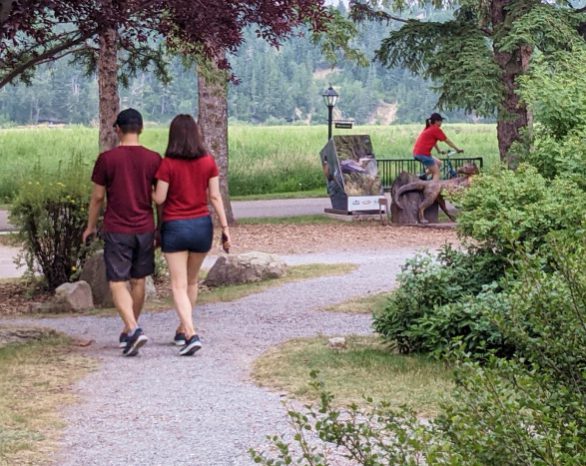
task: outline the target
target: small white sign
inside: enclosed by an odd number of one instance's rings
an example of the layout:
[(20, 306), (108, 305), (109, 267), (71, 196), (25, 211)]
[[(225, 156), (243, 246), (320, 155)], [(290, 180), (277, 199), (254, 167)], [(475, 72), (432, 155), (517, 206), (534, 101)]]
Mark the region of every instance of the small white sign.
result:
[(378, 211), (380, 210), (384, 212), (385, 210), (385, 206), (379, 204), (379, 200), (383, 198), (382, 196), (348, 196), (348, 211), (372, 211), (374, 210)]

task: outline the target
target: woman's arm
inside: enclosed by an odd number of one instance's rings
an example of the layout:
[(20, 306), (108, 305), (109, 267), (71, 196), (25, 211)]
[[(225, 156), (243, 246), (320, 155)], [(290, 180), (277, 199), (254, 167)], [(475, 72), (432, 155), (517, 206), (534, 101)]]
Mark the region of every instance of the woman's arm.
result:
[(153, 195), (153, 199), (157, 205), (162, 205), (166, 200), (167, 196), (169, 187), (169, 183), (164, 181), (158, 180), (157, 183), (156, 188)]
[(228, 229), (228, 225), (226, 216), (220, 191), (219, 182), (219, 178), (217, 175), (216, 177), (210, 178), (208, 184), (208, 192), (209, 200), (213, 207), (220, 221), (222, 231), (228, 239), (224, 247), (230, 248), (230, 234)]
[(449, 138), (446, 138), (444, 142), (455, 150), (460, 153), (460, 152), (464, 152), (463, 149), (459, 149)]

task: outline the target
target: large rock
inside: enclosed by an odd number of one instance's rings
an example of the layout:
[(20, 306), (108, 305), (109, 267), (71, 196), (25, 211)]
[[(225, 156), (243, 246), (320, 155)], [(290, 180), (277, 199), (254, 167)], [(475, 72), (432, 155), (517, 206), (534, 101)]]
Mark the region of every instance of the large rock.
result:
[[(96, 306), (101, 307), (114, 307), (113, 299), (106, 276), (106, 269), (103, 256), (103, 251), (98, 251), (86, 261), (79, 279), (88, 282), (92, 291), (93, 300)], [(156, 298), (157, 294), (153, 279), (150, 275), (146, 278), (145, 289), (146, 300), (150, 300)]]
[(55, 304), (63, 304), (63, 311), (79, 311), (93, 308), (94, 304), (92, 296), (92, 290), (89, 284), (85, 280), (72, 283), (65, 283), (59, 286), (55, 291)]
[(99, 307), (114, 307), (114, 305), (108, 282), (106, 276), (106, 269), (103, 256), (104, 255), (103, 251), (98, 251), (87, 260), (80, 275), (80, 280), (86, 281), (91, 287), (94, 304)]
[(259, 252), (249, 252), (244, 254), (224, 256), (220, 256), (210, 270), (205, 280), (205, 285), (209, 287), (256, 282), (263, 280), (282, 277), (286, 273), (287, 267), (284, 261), (275, 255)]

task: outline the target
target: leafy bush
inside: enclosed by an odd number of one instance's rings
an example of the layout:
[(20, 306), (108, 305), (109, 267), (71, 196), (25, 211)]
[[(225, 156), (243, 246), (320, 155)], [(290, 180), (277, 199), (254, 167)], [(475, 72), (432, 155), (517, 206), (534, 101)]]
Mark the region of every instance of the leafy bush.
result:
[[(387, 403), (374, 403), (372, 399), (367, 400), (367, 409), (360, 409), (355, 403), (343, 410), (336, 408), (332, 402), (334, 397), (317, 378), (317, 373), (313, 372), (310, 386), (319, 393), (319, 406), (306, 405), (304, 413), (292, 409), (288, 411), (289, 421), (294, 433), (292, 440), (283, 435), (268, 437), (274, 447), (274, 455), (252, 449), (248, 451), (256, 463), (268, 466), (278, 466), (291, 464), (311, 466), (334, 466), (339, 464), (339, 459), (345, 458), (344, 465), (350, 460), (355, 464), (373, 466), (404, 465), (414, 466), (424, 464), (418, 453), (432, 437), (426, 428), (418, 423), (415, 415), (405, 410), (392, 410)], [(336, 453), (332, 453), (333, 448), (328, 448), (327, 443), (337, 445)], [(291, 446), (291, 441), (296, 442), (295, 446)]]
[(586, 127), (572, 131), (562, 140), (557, 140), (550, 135), (546, 134), (543, 128), (536, 128), (534, 140), (532, 149), (522, 159), (536, 167), (540, 174), (546, 178), (552, 179), (556, 177), (560, 177), (572, 181), (583, 190), (586, 190), (586, 146), (583, 144), (586, 137)]
[(537, 122), (541, 123), (546, 133), (557, 140), (561, 140), (578, 128), (586, 128), (586, 65), (586, 47), (577, 47), (570, 51), (561, 51), (549, 56), (539, 56), (532, 62), (530, 73), (520, 78), (520, 95), (532, 110)]
[[(267, 465), (294, 464), (309, 466), (338, 464), (327, 452), (341, 451), (357, 465), (379, 466), (393, 464), (419, 465), (498, 466), (576, 466), (586, 464), (586, 273), (583, 265), (586, 248), (586, 241), (567, 240), (566, 235), (560, 234), (546, 243), (557, 255), (549, 264), (550, 270), (544, 271), (542, 257), (528, 257), (517, 263), (516, 282), (508, 292), (509, 313), (502, 316), (499, 326), (505, 338), (514, 340), (520, 349), (516, 357), (510, 360), (491, 356), (486, 364), (463, 361), (456, 372), (456, 390), (444, 404), (440, 416), (428, 423), (422, 423), (409, 413), (392, 411), (384, 404), (372, 404), (364, 410), (351, 406), (344, 410), (336, 410), (329, 401), (332, 396), (322, 389), (322, 403), (317, 407), (307, 406), (305, 412), (290, 411), (289, 415), (296, 427), (293, 442), (305, 441), (302, 455), (282, 437), (271, 437), (278, 448), (275, 458), (266, 453), (253, 452), (256, 462)], [(328, 442), (339, 448), (323, 448), (322, 442)]]
[(493, 353), (499, 357), (511, 357), (515, 351), (515, 346), (512, 341), (507, 341), (496, 323), (496, 319), (507, 314), (508, 308), (507, 296), (504, 292), (498, 293), (490, 289), (475, 296), (469, 296), (460, 301), (436, 307), (413, 322), (405, 332), (411, 339), (420, 342), (419, 351), (428, 353), (437, 358), (444, 357), (454, 351), (462, 351), (475, 360), (484, 360)]
[(76, 158), (68, 166), (63, 168), (54, 176), (45, 176), (38, 170), (32, 170), (32, 177), (21, 184), (11, 209), (11, 222), (17, 227), (24, 246), (23, 258), (30, 274), (41, 273), (48, 288), (52, 290), (61, 284), (70, 280), (71, 275), (81, 268), (88, 252), (88, 248), (80, 242), (87, 220), (87, 209), (91, 185), (85, 175), (88, 169)]
[(532, 167), (523, 165), (516, 171), (505, 170), (497, 174), (479, 177), (458, 200), (462, 210), (458, 220), (459, 232), (483, 249), (490, 250), (504, 261), (511, 261), (514, 257), (514, 253), (521, 245), (523, 254), (535, 252), (543, 245), (548, 235), (555, 231), (575, 228), (583, 222), (586, 214), (586, 195), (574, 182), (564, 179), (547, 180)]
[[(477, 295), (485, 285), (492, 283), (502, 275), (504, 267), (499, 258), (487, 251), (479, 250), (472, 250), (468, 253), (457, 251), (446, 245), (436, 259), (429, 254), (417, 256), (407, 262), (398, 278), (399, 288), (392, 294), (384, 311), (374, 316), (374, 328), (389, 342), (396, 345), (401, 353), (429, 351), (431, 342), (445, 342), (446, 337), (456, 337), (457, 332), (452, 332), (457, 324), (452, 327), (448, 321), (440, 325), (429, 319), (444, 305), (460, 302), (464, 297), (472, 297)], [(450, 335), (438, 333), (441, 330), (450, 330)], [(428, 319), (422, 328), (421, 324), (423, 317)], [(465, 326), (461, 326), (461, 331), (466, 331)], [(448, 343), (441, 343), (442, 349)], [(464, 333), (459, 336), (468, 335)]]

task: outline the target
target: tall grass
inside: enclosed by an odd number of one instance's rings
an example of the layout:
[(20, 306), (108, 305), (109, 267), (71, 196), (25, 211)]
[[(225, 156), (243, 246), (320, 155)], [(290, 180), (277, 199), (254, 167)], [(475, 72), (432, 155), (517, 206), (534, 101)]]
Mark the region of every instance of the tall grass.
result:
[[(310, 190), (324, 187), (324, 181), (319, 162), (319, 152), (326, 141), (327, 129), (323, 126), (247, 126), (237, 125), (230, 127), (229, 143), (230, 149), (230, 190), (233, 195), (261, 194)], [(34, 170), (49, 173), (57, 171), (60, 164), (68, 162), (72, 156), (79, 155), (85, 163), (85, 172), (79, 175), (88, 177), (98, 150), (96, 129), (76, 126), (61, 128), (16, 128), (0, 130), (0, 202), (10, 202), (21, 180), (26, 177)], [(398, 125), (393, 126), (363, 126), (350, 130), (341, 130), (334, 134), (371, 134), (375, 155), (379, 158), (409, 158), (413, 143), (422, 125)], [(498, 152), (495, 125), (446, 124), (444, 128), (447, 134), (455, 143), (464, 148), (466, 156), (484, 156), (487, 167), (498, 163)], [(142, 139), (144, 145), (160, 152), (164, 151), (167, 140), (167, 127), (146, 127)]]

